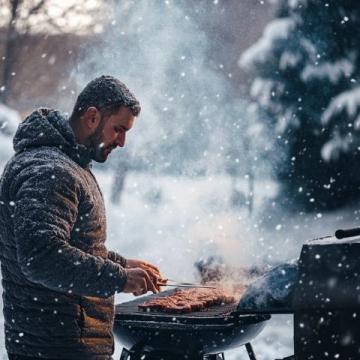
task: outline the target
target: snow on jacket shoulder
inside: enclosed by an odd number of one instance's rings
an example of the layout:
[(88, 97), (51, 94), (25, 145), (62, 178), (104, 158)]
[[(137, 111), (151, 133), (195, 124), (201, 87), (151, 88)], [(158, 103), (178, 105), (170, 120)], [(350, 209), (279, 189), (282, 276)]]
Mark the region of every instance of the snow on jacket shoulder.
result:
[(1, 265), (3, 278), (5, 331), (6, 348), (8, 352), (28, 356), (42, 356), (51, 358), (84, 359), (104, 359), (113, 353), (112, 329), (114, 316), (114, 293), (122, 290), (126, 280), (126, 274), (124, 269), (125, 259), (112, 252), (108, 252), (105, 246), (106, 234), (106, 220), (103, 198), (95, 178), (89, 168), (91, 154), (87, 148), (77, 143), (67, 120), (57, 111), (42, 109), (34, 112), (21, 124), (14, 138), (15, 155), (6, 166), (0, 182), (0, 237)]

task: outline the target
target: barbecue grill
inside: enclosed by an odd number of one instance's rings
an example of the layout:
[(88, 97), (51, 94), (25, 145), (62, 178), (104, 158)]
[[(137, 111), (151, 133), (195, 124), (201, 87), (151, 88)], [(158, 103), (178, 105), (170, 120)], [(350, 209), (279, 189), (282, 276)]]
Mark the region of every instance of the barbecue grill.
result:
[(268, 309), (264, 308), (246, 312), (258, 314), (262, 312), (284, 314), (294, 314), (294, 355), (285, 359), (308, 360), (337, 359), (346, 360), (356, 360), (360, 359), (360, 228), (345, 230), (339, 230), (335, 233), (335, 237), (329, 236), (310, 241), (303, 245), (299, 261), (298, 275), (293, 294), (291, 303), (281, 309)]
[(293, 300), (294, 320), (294, 346), (296, 359), (332, 359), (351, 360), (360, 359), (360, 238), (351, 236), (360, 235), (359, 229), (351, 229), (350, 231), (343, 233), (345, 240), (330, 238), (311, 242), (303, 246), (299, 262), (298, 284), (295, 289)]
[(138, 309), (138, 305), (155, 297), (161, 297), (171, 295), (176, 289), (144, 297), (117, 305), (114, 327), (114, 335), (126, 346), (121, 355), (121, 360), (158, 359), (168, 360), (179, 359), (196, 360), (205, 359), (224, 359), (223, 351), (245, 345), (251, 360), (255, 358), (250, 341), (259, 334), (264, 327), (266, 321), (270, 319), (270, 315), (266, 314), (240, 314), (237, 310), (237, 304), (214, 306), (202, 311), (178, 314), (150, 312), (145, 312)]
[(169, 314), (139, 311), (137, 305), (156, 296), (169, 296), (174, 290), (169, 291), (117, 305), (114, 329), (115, 334), (126, 347), (121, 356), (121, 360), (156, 359), (170, 360), (177, 359), (199, 360), (204, 359), (224, 359), (223, 351), (245, 345), (251, 360), (255, 360), (250, 341), (260, 333), (272, 313), (294, 314), (294, 355), (285, 359), (308, 360), (336, 359), (347, 360), (360, 360), (360, 228), (337, 231), (335, 237), (326, 237), (311, 241), (303, 245), (299, 261), (298, 275), (291, 303), (281, 309), (266, 308), (251, 310), (237, 309), (237, 305), (216, 306), (205, 311), (182, 314)]

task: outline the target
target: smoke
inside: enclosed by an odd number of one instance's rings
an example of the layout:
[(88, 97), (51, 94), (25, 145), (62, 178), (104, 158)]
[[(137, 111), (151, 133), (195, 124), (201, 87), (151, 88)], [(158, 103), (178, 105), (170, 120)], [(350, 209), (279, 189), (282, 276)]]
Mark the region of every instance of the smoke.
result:
[[(216, 64), (212, 59), (210, 48), (211, 41), (201, 25), (215, 3), (207, 2), (170, 1), (122, 1), (115, 7), (113, 16), (103, 36), (100, 46), (87, 51), (84, 61), (75, 74), (80, 88), (97, 75), (104, 74), (114, 75), (126, 83), (139, 99), (143, 110), (128, 139), (128, 147), (133, 156), (134, 165), (162, 172), (191, 175), (215, 172), (225, 167), (223, 161), (228, 143), (227, 138), (236, 129), (246, 129), (244, 114), (246, 105), (231, 89), (221, 69), (222, 64)], [(239, 134), (238, 147), (241, 147), (241, 131), (237, 130)]]
[[(74, 73), (80, 88), (99, 74), (110, 74), (125, 82), (141, 102), (142, 112), (128, 136), (127, 147), (131, 161), (130, 169), (139, 169), (146, 173), (144, 181), (127, 178), (124, 191), (125, 218), (113, 218), (111, 232), (122, 237), (121, 252), (160, 261), (173, 272), (185, 267), (165, 260), (175, 253), (179, 264), (191, 267), (197, 259), (216, 254), (221, 256), (231, 265), (249, 265), (263, 262), (272, 263), (297, 256), (300, 251), (301, 243), (309, 237), (322, 235), (334, 223), (330, 220), (324, 227), (325, 217), (296, 215), (290, 219), (273, 203), (262, 213), (264, 204), (277, 194), (276, 184), (270, 181), (273, 164), (270, 153), (279, 158), (279, 152), (274, 149), (261, 119), (234, 92), (221, 70), (221, 64), (214, 62), (210, 47), (214, 40), (202, 25), (209, 14), (216, 15), (213, 2), (205, 1), (121, 1), (115, 8), (98, 47), (87, 49), (84, 60)], [(133, 190), (140, 191), (138, 205), (132, 214), (128, 206), (133, 199), (126, 195)], [(142, 213), (141, 208), (151, 209), (155, 200), (161, 202), (156, 213)], [(147, 229), (149, 241), (134, 235), (142, 228)], [(251, 219), (247, 214), (251, 201), (254, 209)], [(113, 157), (109, 162), (111, 167), (117, 159)], [(121, 235), (117, 230), (122, 223)], [(215, 41), (222, 41), (218, 35)], [(170, 181), (168, 175), (174, 176)]]
[[(110, 74), (117, 77), (127, 85), (140, 101), (143, 110), (128, 136), (127, 148), (131, 159), (130, 168), (143, 170), (149, 174), (160, 174), (183, 176), (194, 179), (206, 177), (206, 181), (198, 180), (208, 189), (202, 189), (192, 181), (196, 193), (184, 192), (172, 195), (181, 198), (186, 211), (182, 219), (177, 219), (175, 214), (162, 214), (161, 218), (153, 220), (160, 229), (170, 228), (174, 238), (169, 246), (158, 244), (156, 251), (150, 244), (141, 241), (144, 255), (157, 253), (158, 259), (164, 258), (163, 249), (175, 247), (183, 250), (185, 263), (217, 253), (234, 263), (249, 262), (248, 254), (252, 252), (256, 230), (249, 235), (242, 228), (252, 229), (252, 224), (246, 220), (246, 196), (237, 205), (245, 207), (239, 212), (232, 212), (231, 192), (247, 193), (249, 173), (268, 172), (257, 153), (267, 147), (269, 142), (263, 141), (262, 128), (256, 124), (254, 112), (248, 111), (246, 102), (234, 92), (222, 70), (222, 64), (215, 63), (212, 52), (214, 40), (202, 25), (209, 15), (216, 16), (216, 3), (207, 1), (121, 1), (115, 8), (99, 47), (88, 49), (84, 60), (74, 74), (81, 89), (92, 78), (104, 74)], [(181, 221), (186, 227), (186, 232), (178, 226), (176, 232), (170, 224)], [(160, 199), (162, 185), (157, 185), (155, 176), (151, 181), (159, 189)], [(232, 186), (226, 173), (235, 179)], [(166, 195), (164, 190), (162, 200), (166, 202)], [(256, 207), (261, 200), (254, 200)], [(216, 41), (222, 41), (218, 35)]]

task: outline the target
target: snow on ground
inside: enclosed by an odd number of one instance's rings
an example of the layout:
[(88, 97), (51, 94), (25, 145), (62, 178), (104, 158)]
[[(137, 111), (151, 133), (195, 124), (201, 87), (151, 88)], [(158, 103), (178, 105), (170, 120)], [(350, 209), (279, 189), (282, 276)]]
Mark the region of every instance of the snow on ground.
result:
[(21, 120), (20, 116), (17, 111), (14, 110), (0, 103), (0, 133), (6, 134), (10, 136), (14, 134)]
[(18, 125), (20, 122), (20, 118), (19, 114), (15, 111), (0, 103), (0, 172), (2, 167), (1, 165), (11, 157), (13, 153), (12, 146), (12, 136), (14, 135)]
[[(280, 359), (294, 354), (293, 345), (293, 315), (272, 315), (272, 316), (262, 333), (251, 342), (254, 351), (257, 359), (266, 360), (271, 360)], [(225, 353), (226, 360), (249, 360), (245, 347), (241, 347), (241, 348), (230, 350)]]

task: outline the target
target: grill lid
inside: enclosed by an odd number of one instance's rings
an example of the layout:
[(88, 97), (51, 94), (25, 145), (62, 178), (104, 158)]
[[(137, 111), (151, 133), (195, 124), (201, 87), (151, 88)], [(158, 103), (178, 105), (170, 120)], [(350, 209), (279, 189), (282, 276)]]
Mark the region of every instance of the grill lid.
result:
[(307, 244), (303, 246), (299, 262), (299, 273), (298, 282), (294, 293), (293, 304), (294, 310), (319, 309), (327, 309), (331, 310), (355, 308), (359, 309), (360, 301), (360, 268), (359, 264), (360, 254), (360, 244), (356, 238), (348, 241), (334, 242), (325, 241), (325, 243), (317, 242)]

